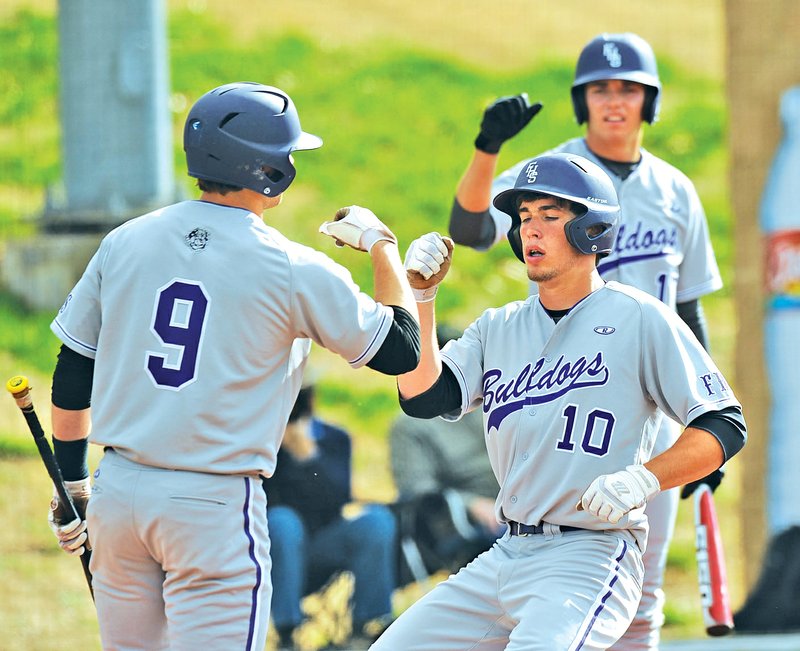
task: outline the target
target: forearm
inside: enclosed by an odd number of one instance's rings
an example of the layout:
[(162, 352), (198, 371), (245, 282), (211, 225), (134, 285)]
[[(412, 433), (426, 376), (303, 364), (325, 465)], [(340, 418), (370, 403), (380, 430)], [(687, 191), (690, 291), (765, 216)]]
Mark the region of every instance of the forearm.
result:
[(490, 206), (492, 184), (496, 169), (498, 155), (488, 153), (475, 149), (471, 162), (457, 185), (456, 198), (461, 206), (466, 210), (472, 212), (479, 212), (488, 210)]
[(407, 399), (419, 395), (427, 390), (435, 384), (442, 370), (441, 361), (435, 330), (435, 300), (417, 304), (420, 322), (421, 340), (420, 360), (418, 366), (411, 372), (397, 376), (398, 389), (402, 398)]
[(373, 269), (374, 295), (375, 300), (385, 305), (396, 305), (405, 309), (418, 321), (417, 305), (406, 278), (406, 272), (401, 261), (397, 245), (387, 241), (378, 241), (372, 248), (370, 253)]
[(722, 446), (715, 436), (705, 430), (693, 427), (687, 427), (672, 447), (643, 465), (655, 475), (659, 482), (661, 490), (667, 490), (699, 479), (706, 476), (723, 465), (725, 460)]

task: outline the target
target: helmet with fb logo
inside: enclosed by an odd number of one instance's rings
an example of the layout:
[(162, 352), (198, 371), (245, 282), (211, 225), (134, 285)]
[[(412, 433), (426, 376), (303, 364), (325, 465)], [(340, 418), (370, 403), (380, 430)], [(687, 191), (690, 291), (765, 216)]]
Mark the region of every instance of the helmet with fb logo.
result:
[(524, 163), (513, 188), (501, 192), (494, 198), (493, 205), (511, 217), (512, 225), (508, 232), (508, 240), (516, 256), (524, 262), (520, 232), (521, 222), (518, 209), (518, 199), (521, 194), (533, 192), (566, 199), (578, 205), (579, 211), (575, 218), (565, 224), (566, 238), (573, 247), (584, 254), (608, 255), (613, 249), (618, 229), (620, 210), (618, 198), (611, 179), (598, 165), (579, 155), (564, 153), (551, 153), (534, 158)]
[(645, 88), (645, 99), (642, 111), (642, 119), (649, 123), (657, 121), (660, 106), (661, 84), (658, 73), (656, 58), (649, 43), (634, 33), (603, 33), (592, 39), (583, 49), (579, 57), (571, 90), (574, 112), (578, 124), (582, 124), (588, 120), (588, 112), (585, 95), (585, 86), (591, 82), (615, 79), (641, 83)]

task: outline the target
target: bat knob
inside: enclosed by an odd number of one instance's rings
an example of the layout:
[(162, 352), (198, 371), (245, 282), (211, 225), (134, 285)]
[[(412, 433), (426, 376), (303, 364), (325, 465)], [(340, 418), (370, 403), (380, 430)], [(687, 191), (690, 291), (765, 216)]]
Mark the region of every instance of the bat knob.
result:
[(26, 391), (30, 388), (28, 378), (20, 374), (9, 379), (6, 384), (6, 388), (12, 395), (16, 396)]

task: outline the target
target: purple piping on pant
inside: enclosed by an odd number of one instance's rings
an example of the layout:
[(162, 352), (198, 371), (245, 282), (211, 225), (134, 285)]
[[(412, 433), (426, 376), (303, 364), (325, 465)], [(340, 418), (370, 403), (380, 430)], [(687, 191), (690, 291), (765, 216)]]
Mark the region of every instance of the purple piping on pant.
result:
[(620, 562), (624, 557), (627, 552), (628, 546), (626, 542), (622, 540), (623, 547), (619, 556), (615, 559), (616, 563), (613, 576), (609, 582), (607, 591), (602, 598), (591, 619), (575, 651), (581, 650), (598, 617), (604, 608), (606, 602), (613, 592), (613, 588), (619, 577), (619, 573)]
[(255, 541), (250, 530), (250, 520), (249, 511), (251, 500), (251, 483), (248, 478), (244, 478), (245, 486), (245, 499), (243, 508), (244, 522), (244, 531), (249, 541), (248, 551), (250, 557), (253, 561), (256, 568), (256, 581), (252, 591), (251, 610), (249, 621), (249, 628), (246, 649), (250, 651), (254, 642), (256, 617), (259, 609), (259, 592), (262, 580), (262, 569), (255, 555)]

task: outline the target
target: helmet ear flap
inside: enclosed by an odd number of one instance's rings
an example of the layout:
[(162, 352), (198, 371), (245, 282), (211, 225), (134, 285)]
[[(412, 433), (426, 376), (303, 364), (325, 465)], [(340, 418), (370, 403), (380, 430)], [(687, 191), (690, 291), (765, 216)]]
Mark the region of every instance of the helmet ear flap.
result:
[(585, 91), (586, 85), (584, 84), (572, 88), (571, 91), (573, 107), (577, 124), (580, 125), (588, 121), (588, 109)]
[(651, 124), (658, 119), (658, 106), (657, 101), (659, 92), (658, 89), (650, 86), (645, 86), (645, 97), (642, 109), (642, 119), (648, 123)]
[(575, 249), (576, 249), (582, 253), (586, 253), (582, 248), (576, 238), (576, 234), (579, 234), (579, 228), (575, 225), (580, 219), (580, 215), (570, 220), (564, 224), (565, 235), (568, 243)]
[(521, 226), (521, 222), (515, 224), (507, 231), (507, 239), (515, 255), (521, 262), (525, 262), (522, 247), (521, 236), (520, 232)]

